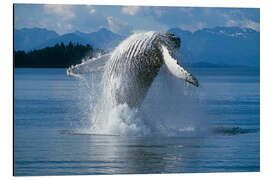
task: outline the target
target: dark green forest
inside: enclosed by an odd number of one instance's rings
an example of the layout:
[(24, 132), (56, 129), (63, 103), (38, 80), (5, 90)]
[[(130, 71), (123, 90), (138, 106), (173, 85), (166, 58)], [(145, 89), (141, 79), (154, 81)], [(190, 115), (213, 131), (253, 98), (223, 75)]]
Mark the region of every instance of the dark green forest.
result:
[(82, 58), (87, 56), (88, 57), (93, 57), (94, 53), (101, 50), (94, 50), (92, 46), (88, 44), (86, 45), (74, 44), (71, 42), (65, 46), (64, 43), (58, 44), (52, 47), (47, 47), (42, 49), (29, 51), (30, 52), (21, 51), (19, 50), (14, 52), (14, 61), (15, 67), (47, 67), (62, 68), (66, 68), (72, 65), (81, 63)]

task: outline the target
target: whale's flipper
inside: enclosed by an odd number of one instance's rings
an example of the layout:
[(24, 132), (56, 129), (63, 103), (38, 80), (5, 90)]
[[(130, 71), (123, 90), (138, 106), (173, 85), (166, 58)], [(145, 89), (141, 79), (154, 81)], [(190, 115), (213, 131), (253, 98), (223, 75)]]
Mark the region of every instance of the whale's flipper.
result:
[(161, 48), (163, 49), (164, 63), (166, 66), (168, 71), (173, 75), (190, 83), (197, 87), (199, 86), (199, 84), (197, 80), (193, 75), (178, 64), (177, 60), (171, 57), (168, 51), (165, 47)]
[(104, 54), (106, 55), (102, 55), (96, 58), (93, 58), (74, 66), (69, 67), (67, 70), (67, 75), (85, 74), (87, 73), (94, 72), (103, 71), (105, 65), (107, 61), (108, 60), (109, 60), (111, 55), (109, 54)]

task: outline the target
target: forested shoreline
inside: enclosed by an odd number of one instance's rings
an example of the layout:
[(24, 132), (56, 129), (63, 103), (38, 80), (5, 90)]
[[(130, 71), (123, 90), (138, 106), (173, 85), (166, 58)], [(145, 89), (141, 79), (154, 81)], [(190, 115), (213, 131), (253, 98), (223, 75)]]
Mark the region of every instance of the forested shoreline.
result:
[(58, 44), (52, 47), (47, 47), (42, 49), (36, 50), (34, 50), (27, 52), (19, 50), (18, 51), (14, 51), (14, 64), (16, 68), (23, 67), (31, 67), (36, 68), (40, 67), (41, 68), (45, 67), (50, 68), (66, 68), (72, 65), (81, 63), (82, 59), (85, 57), (89, 57), (89, 58), (93, 57), (95, 53), (103, 51), (99, 49), (94, 50), (92, 46), (88, 44), (87, 45), (75, 44), (71, 43), (73, 42), (69, 42), (69, 44), (65, 45), (64, 43)]
[[(101, 49), (95, 49), (89, 44), (84, 45), (80, 44), (75, 44), (70, 42), (66, 45), (63, 43), (59, 43), (54, 46), (36, 50), (26, 52), (21, 50), (14, 51), (14, 67), (17, 68), (67, 68), (73, 65), (80, 64), (84, 58), (92, 58), (98, 53), (104, 54), (106, 52)], [(188, 64), (188, 66), (195, 68), (222, 68), (243, 67), (253, 67), (251, 66), (236, 65), (220, 64), (215, 64), (207, 62), (202, 61), (198, 62)], [(256, 67), (258, 66), (253, 66)]]

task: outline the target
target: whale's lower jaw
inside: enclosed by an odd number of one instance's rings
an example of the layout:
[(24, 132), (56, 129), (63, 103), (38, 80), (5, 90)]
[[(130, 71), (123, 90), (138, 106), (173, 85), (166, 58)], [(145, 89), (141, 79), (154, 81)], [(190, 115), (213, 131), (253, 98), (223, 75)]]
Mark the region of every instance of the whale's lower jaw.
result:
[(155, 71), (150, 72), (152, 73), (140, 72), (139, 74), (135, 79), (131, 79), (128, 87), (124, 85), (122, 87), (121, 83), (120, 85), (116, 90), (115, 98), (118, 105), (119, 104), (127, 104), (130, 108), (134, 108), (138, 109), (141, 105), (142, 104), (144, 99), (147, 94), (148, 91), (151, 86), (151, 85), (158, 73), (159, 72), (155, 70)]
[[(126, 91), (123, 93), (117, 93), (115, 94), (115, 98), (117, 105), (122, 104), (126, 104), (131, 108), (135, 109), (139, 109), (147, 93), (150, 86), (146, 86), (138, 90), (136, 87), (136, 90), (132, 89), (128, 90), (127, 88)], [(119, 91), (121, 91), (120, 89)]]
[(129, 82), (121, 81), (124, 83), (120, 83), (118, 87), (116, 88), (114, 96), (117, 104), (127, 104), (130, 108), (134, 108), (138, 109), (141, 105), (143, 101), (146, 96), (148, 91), (151, 86), (151, 85), (158, 73), (159, 69), (160, 68), (156, 68), (156, 69), (151, 71), (145, 72), (140, 71), (136, 77), (127, 77)]

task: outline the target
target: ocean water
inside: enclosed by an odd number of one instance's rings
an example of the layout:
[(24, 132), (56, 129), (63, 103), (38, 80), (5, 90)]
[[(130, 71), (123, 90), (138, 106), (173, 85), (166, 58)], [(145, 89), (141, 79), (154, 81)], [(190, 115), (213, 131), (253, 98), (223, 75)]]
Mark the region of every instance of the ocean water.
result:
[(165, 76), (157, 77), (147, 96), (140, 112), (135, 112), (119, 108), (121, 112), (110, 114), (108, 124), (110, 130), (101, 133), (92, 131), (91, 127), (97, 123), (91, 121), (93, 110), (99, 98), (99, 87), (100, 79), (98, 75), (92, 75), (86, 78), (67, 77), (65, 69), (42, 69), (20, 68), (14, 70), (14, 176), (66, 175), (107, 174), (175, 173), (226, 172), (256, 172), (260, 170), (260, 78), (258, 69), (248, 68), (195, 68), (190, 71), (199, 79), (200, 87), (196, 88), (186, 84), (181, 80), (171, 79)]

